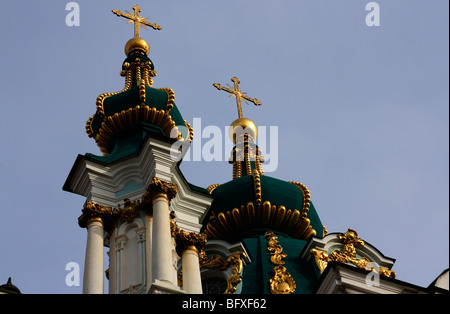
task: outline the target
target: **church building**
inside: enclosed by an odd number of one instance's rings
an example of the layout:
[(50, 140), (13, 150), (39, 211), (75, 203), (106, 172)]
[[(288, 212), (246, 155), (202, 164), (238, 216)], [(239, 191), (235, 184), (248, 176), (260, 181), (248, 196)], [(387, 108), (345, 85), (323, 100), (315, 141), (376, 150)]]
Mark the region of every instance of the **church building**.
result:
[[(229, 157), (231, 181), (203, 187), (192, 185), (179, 168), (194, 136), (192, 127), (183, 117), (175, 103), (175, 93), (172, 89), (154, 87), (155, 65), (149, 57), (149, 44), (140, 35), (140, 26), (161, 30), (160, 26), (141, 16), (139, 6), (135, 5), (132, 13), (113, 10), (114, 14), (134, 24), (134, 36), (125, 44), (125, 55), (120, 74), (125, 79), (122, 91), (102, 93), (97, 97), (95, 112), (86, 122), (86, 134), (94, 139), (101, 153), (78, 155), (62, 190), (83, 196), (85, 200), (78, 222), (79, 226), (86, 229), (87, 236), (82, 293), (91, 294), (280, 294), (402, 294), (406, 293), (435, 294), (448, 293), (448, 269), (428, 287), (420, 287), (397, 279), (393, 266), (396, 259), (384, 255), (381, 248), (374, 247), (351, 228), (337, 232), (328, 232), (314, 206), (308, 187), (297, 178), (287, 182), (264, 174), (264, 157), (256, 143), (257, 125), (243, 114), (241, 102), (247, 101), (259, 106), (261, 102), (248, 96), (240, 90), (238, 77), (231, 78), (232, 86), (225, 87), (218, 83), (214, 83), (219, 98), (229, 94), (235, 98), (239, 117), (231, 123), (230, 134), (234, 145)], [(108, 251), (106, 261), (103, 256), (105, 246)]]

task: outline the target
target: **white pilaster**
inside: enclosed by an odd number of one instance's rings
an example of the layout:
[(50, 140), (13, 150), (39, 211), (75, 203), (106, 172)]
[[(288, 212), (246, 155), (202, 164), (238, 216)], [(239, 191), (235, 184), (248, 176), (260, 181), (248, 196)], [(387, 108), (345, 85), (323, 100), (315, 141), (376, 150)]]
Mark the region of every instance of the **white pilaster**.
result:
[(147, 294), (152, 283), (152, 236), (153, 222), (153, 218), (150, 214), (146, 214), (145, 217), (145, 227), (146, 225), (145, 234), (145, 242), (146, 248), (145, 253), (146, 263), (145, 268), (146, 266), (146, 274), (147, 292)]
[(108, 289), (110, 294), (114, 294), (117, 293), (117, 254), (116, 243), (115, 239), (117, 235), (117, 227), (115, 226), (111, 234), (109, 248), (110, 248), (109, 253), (109, 282)]

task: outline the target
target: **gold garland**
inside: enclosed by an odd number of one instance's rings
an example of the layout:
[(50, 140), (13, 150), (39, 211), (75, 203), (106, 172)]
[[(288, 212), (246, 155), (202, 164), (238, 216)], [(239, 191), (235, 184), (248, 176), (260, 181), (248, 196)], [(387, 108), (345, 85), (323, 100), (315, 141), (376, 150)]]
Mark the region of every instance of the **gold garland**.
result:
[(209, 186), (206, 188), (208, 191), (210, 195), (214, 190), (215, 189), (219, 186), (221, 185), (219, 184), (213, 184)]

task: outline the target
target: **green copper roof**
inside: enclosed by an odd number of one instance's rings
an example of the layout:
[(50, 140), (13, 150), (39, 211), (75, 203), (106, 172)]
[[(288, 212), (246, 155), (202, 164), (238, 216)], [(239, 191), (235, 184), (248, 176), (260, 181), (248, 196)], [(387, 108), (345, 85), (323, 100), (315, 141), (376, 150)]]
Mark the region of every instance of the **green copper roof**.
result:
[[(239, 239), (239, 234), (247, 234), (252, 230), (258, 233), (260, 229), (271, 229), (283, 232), (288, 231), (292, 235), (296, 233), (296, 226), (292, 226), (297, 222), (300, 223), (301, 217), (297, 220), (293, 219), (297, 216), (292, 213), (296, 210), (302, 212), (304, 197), (302, 190), (292, 183), (264, 175), (259, 176), (260, 181), (261, 195), (260, 206), (256, 205), (257, 201), (255, 190), (254, 176), (246, 175), (223, 184), (215, 188), (211, 193), (215, 198), (211, 206), (209, 216), (203, 223), (206, 229), (210, 223), (214, 234), (220, 234), (220, 237), (225, 237), (234, 241)], [(310, 220), (310, 225), (315, 231), (315, 235), (319, 237), (323, 237), (323, 227), (319, 217), (312, 203), (310, 203), (306, 216)], [(264, 211), (263, 203), (270, 203), (272, 210), (268, 211)], [(249, 202), (254, 204), (254, 214), (249, 212), (248, 206)], [(224, 229), (225, 232), (215, 232), (217, 228)], [(283, 212), (279, 209), (284, 207)], [(239, 214), (235, 209), (239, 209)], [(227, 219), (227, 223), (222, 221)], [(221, 217), (221, 212), (224, 217)], [(274, 212), (274, 205), (276, 209)]]
[(153, 78), (156, 74), (152, 61), (139, 50), (135, 50), (123, 61), (121, 74), (125, 79), (125, 86), (123, 90), (118, 92), (108, 92), (100, 94), (96, 100), (96, 113), (86, 122), (86, 131), (90, 137), (94, 138), (102, 153), (110, 154), (114, 148), (116, 140), (125, 132), (141, 123), (146, 123), (161, 129), (164, 136), (174, 138), (192, 140), (192, 136), (189, 125), (185, 122), (174, 102), (175, 94), (171, 88), (153, 88)]
[[(130, 89), (115, 95), (113, 95), (105, 99), (103, 103), (105, 117), (112, 116), (115, 114), (140, 105), (140, 100), (139, 87), (135, 86)], [(160, 110), (166, 110), (168, 99), (168, 94), (164, 91), (152, 87), (146, 86), (145, 91), (146, 96), (145, 105)], [(185, 126), (184, 120), (176, 105), (174, 104), (169, 113), (170, 116), (177, 126)], [(104, 120), (97, 112), (94, 116), (92, 123), (92, 131), (97, 135)], [(187, 136), (183, 133), (183, 137)]]

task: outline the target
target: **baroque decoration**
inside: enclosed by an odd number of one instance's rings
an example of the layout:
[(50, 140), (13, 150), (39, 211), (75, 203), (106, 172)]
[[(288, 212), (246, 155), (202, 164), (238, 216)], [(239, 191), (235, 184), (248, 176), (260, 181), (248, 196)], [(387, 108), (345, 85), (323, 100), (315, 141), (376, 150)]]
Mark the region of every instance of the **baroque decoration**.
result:
[(130, 223), (134, 219), (138, 217), (140, 210), (151, 213), (152, 207), (152, 200), (157, 194), (165, 196), (169, 201), (175, 197), (179, 187), (174, 183), (172, 183), (153, 177), (151, 182), (147, 187), (146, 191), (142, 197), (142, 201), (138, 200), (132, 201), (128, 199), (124, 199), (123, 207), (119, 204), (117, 208), (107, 207), (101, 204), (90, 201), (86, 201), (81, 215), (78, 219), (79, 227), (86, 228), (90, 221), (95, 220), (101, 221), (104, 226), (105, 231), (109, 232), (117, 224), (117, 220)]
[(321, 272), (325, 270), (329, 262), (334, 261), (344, 263), (350, 263), (361, 269), (364, 269), (372, 271), (388, 277), (395, 278), (396, 274), (395, 272), (384, 267), (377, 267), (378, 269), (374, 268), (369, 260), (365, 257), (357, 258), (356, 246), (364, 246), (365, 242), (360, 238), (355, 230), (349, 228), (347, 232), (338, 235), (338, 239), (342, 241), (344, 245), (343, 245), (342, 249), (335, 249), (329, 253), (325, 251), (317, 249), (311, 249), (311, 252), (315, 258), (315, 260)]
[(142, 198), (142, 202), (148, 205), (151, 205), (154, 197), (159, 194), (164, 195), (169, 201), (173, 199), (176, 195), (178, 191), (178, 187), (177, 184), (168, 182), (157, 178), (153, 176), (151, 183), (147, 187), (145, 192)]
[(81, 228), (87, 228), (90, 222), (94, 220), (101, 221), (104, 227), (108, 232), (114, 224), (114, 221), (117, 214), (111, 207), (107, 207), (100, 204), (89, 201), (87, 201), (83, 207), (82, 212), (78, 219), (78, 223)]
[(172, 237), (175, 239), (176, 250), (178, 255), (182, 256), (183, 251), (189, 248), (195, 247), (198, 252), (202, 252), (206, 246), (207, 238), (206, 234), (202, 233), (188, 232), (184, 230), (179, 229), (175, 221), (176, 216), (174, 211), (170, 211), (170, 224)]
[(213, 255), (210, 259), (207, 255), (203, 250), (200, 255), (200, 268), (203, 269), (207, 268), (210, 269), (214, 269), (220, 271), (224, 271), (231, 267), (232, 272), (230, 276), (227, 280), (227, 288), (224, 294), (234, 294), (242, 280), (243, 261), (246, 257), (245, 253), (242, 252), (231, 255), (226, 260), (221, 256), (217, 254)]
[(270, 280), (270, 290), (272, 294), (292, 294), (296, 288), (296, 284), (294, 280), (285, 267), (283, 265), (286, 263), (282, 260), (287, 257), (287, 253), (283, 253), (283, 249), (277, 240), (278, 238), (275, 233), (271, 232), (266, 232), (264, 236), (268, 239), (267, 249), (270, 253), (271, 257), (271, 263), (277, 266), (273, 268), (274, 276)]
[[(174, 211), (171, 211), (170, 216), (170, 224), (172, 236), (175, 240), (176, 250), (178, 255), (181, 256), (184, 250), (193, 247), (199, 252), (199, 265), (200, 269), (205, 268), (218, 270), (219, 271), (225, 271), (230, 267), (232, 268), (232, 272), (230, 276), (227, 280), (227, 288), (224, 294), (231, 294), (235, 293), (239, 284), (242, 280), (243, 260), (246, 256), (245, 253), (236, 253), (230, 256), (226, 260), (220, 255), (216, 254), (209, 258), (204, 250), (207, 242), (207, 237), (205, 233), (187, 232), (178, 228), (175, 220), (176, 216)], [(178, 285), (182, 287), (182, 270), (179, 271), (178, 278)]]

